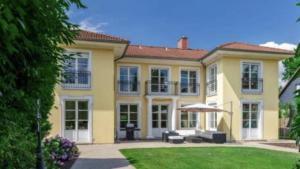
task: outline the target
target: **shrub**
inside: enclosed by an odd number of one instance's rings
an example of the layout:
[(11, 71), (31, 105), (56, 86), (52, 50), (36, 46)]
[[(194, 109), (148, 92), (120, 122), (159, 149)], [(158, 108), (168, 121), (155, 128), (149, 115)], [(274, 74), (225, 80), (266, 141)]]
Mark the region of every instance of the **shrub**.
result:
[(61, 136), (58, 136), (54, 137), (46, 139), (45, 140), (43, 143), (44, 151), (44, 157), (48, 168), (57, 168), (63, 165), (64, 165), (65, 162), (70, 160), (76, 156), (78, 155), (78, 149), (75, 143), (65, 138), (59, 137)]

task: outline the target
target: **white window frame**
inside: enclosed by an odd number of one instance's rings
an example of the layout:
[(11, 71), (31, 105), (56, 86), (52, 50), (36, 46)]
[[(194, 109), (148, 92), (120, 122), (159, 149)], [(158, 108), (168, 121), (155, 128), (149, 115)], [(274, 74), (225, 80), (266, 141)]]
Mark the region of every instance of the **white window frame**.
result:
[(120, 107), (121, 105), (125, 104), (129, 105), (133, 105), (134, 104), (138, 106), (137, 109), (138, 113), (137, 111), (138, 118), (137, 129), (141, 129), (141, 102), (139, 101), (117, 101), (116, 105), (117, 115), (117, 129), (120, 133), (121, 130), (123, 130), (120, 126), (120, 112), (121, 114)]
[[(77, 89), (83, 90), (85, 89), (89, 90), (91, 88), (92, 78), (92, 52), (91, 50), (79, 49), (65, 49), (64, 53), (85, 53), (89, 54), (85, 57), (88, 58), (88, 70), (90, 73), (89, 77), (88, 84), (78, 84), (77, 80), (79, 79), (75, 78), (75, 83), (62, 83), (61, 85), (65, 90), (72, 89), (70, 90)], [(74, 71), (78, 71), (78, 67), (77, 65), (78, 61), (76, 61), (75, 64), (76, 70)], [(73, 57), (77, 60), (77, 58), (81, 58), (77, 56)], [(71, 86), (74, 85), (74, 87)], [(64, 71), (63, 69), (62, 71)]]
[(243, 122), (242, 124), (243, 118), (242, 114), (243, 112), (243, 104), (248, 103), (258, 103), (259, 105), (260, 112), (259, 113), (259, 122), (258, 124), (259, 128), (258, 126), (259, 132), (259, 138), (257, 139), (262, 139), (264, 134), (263, 129), (264, 131), (264, 104), (262, 100), (250, 100), (244, 99), (240, 101), (240, 114), (241, 112), (240, 117), (240, 140), (243, 140)]
[[(207, 112), (205, 113), (206, 119), (206, 130), (211, 131), (217, 131), (218, 125), (218, 119), (219, 113), (217, 112)], [(213, 101), (215, 102), (208, 102), (208, 105), (217, 107), (218, 103), (217, 105), (217, 102)], [(211, 121), (215, 121), (216, 125), (215, 127), (210, 126), (211, 122), (210, 124)], [(213, 120), (209, 119), (211, 118), (211, 114), (214, 114), (215, 119)]]
[(241, 83), (240, 85), (241, 93), (258, 93), (263, 92), (263, 84), (261, 84), (261, 88), (260, 85), (261, 82), (258, 81), (258, 89), (243, 89), (242, 83), (243, 73), (243, 64), (258, 64), (259, 66), (258, 74), (258, 78), (261, 79), (263, 78), (263, 63), (262, 61), (254, 60), (242, 60), (240, 63), (240, 75)]
[[(196, 123), (196, 127), (190, 127), (186, 128), (181, 126), (181, 114), (184, 113), (180, 111), (179, 114), (179, 129), (182, 130), (195, 130), (199, 129), (200, 124), (201, 120), (200, 117), (201, 119), (200, 113), (198, 112), (187, 112), (188, 114), (188, 123), (189, 121), (189, 116), (191, 116), (191, 113), (196, 113), (197, 115), (196, 119), (197, 119)], [(183, 102), (179, 104), (180, 106), (181, 107), (189, 105), (195, 104), (197, 103), (187, 103)]]
[[(193, 95), (195, 96), (200, 95), (200, 70), (199, 68), (185, 67), (180, 67), (179, 70), (179, 83), (178, 90), (181, 96), (182, 94), (183, 96), (185, 95), (189, 96)], [(188, 91), (189, 92), (183, 93), (181, 91), (181, 71), (186, 71), (190, 72), (191, 71), (195, 71), (196, 73), (196, 91), (195, 93)], [(190, 82), (189, 75), (188, 77), (188, 81)], [(187, 89), (189, 90), (189, 88)]]
[[(92, 132), (93, 134), (93, 127), (92, 129), (93, 124), (92, 123), (93, 119), (92, 115), (93, 105), (93, 97), (91, 96), (60, 96), (60, 107), (61, 107), (60, 111), (61, 117), (60, 134), (63, 138), (64, 134), (65, 128), (65, 101), (74, 101), (74, 100), (78, 101), (83, 100), (87, 100), (89, 105), (87, 106), (89, 107), (88, 114), (88, 128), (89, 136), (87, 144), (88, 143), (92, 143), (92, 139), (93, 137)], [(77, 142), (80, 143), (86, 143), (84, 142)]]
[[(218, 88), (217, 90), (218, 86), (218, 78), (217, 80), (218, 76), (217, 78), (218, 74), (218, 66), (216, 63), (212, 64), (208, 66), (207, 65), (206, 78), (206, 83), (211, 83), (212, 81), (215, 87), (214, 88), (215, 90), (210, 91), (210, 88), (207, 84), (206, 87), (206, 92), (207, 90), (206, 95), (209, 96), (213, 96), (217, 94)], [(216, 69), (214, 70), (215, 74), (215, 79), (213, 76), (211, 81), (210, 77), (210, 70), (212, 69)]]
[[(117, 83), (116, 81), (118, 88), (118, 95), (128, 95), (129, 93), (129, 97), (131, 95), (136, 96), (140, 94), (140, 90), (141, 84), (138, 83), (140, 83), (140, 79), (141, 75), (140, 74), (140, 69), (141, 71), (140, 65), (136, 64), (118, 64), (117, 67)], [(120, 81), (121, 72), (120, 71), (121, 67), (136, 67), (138, 72), (137, 73), (137, 77), (138, 75), (137, 80), (138, 85), (137, 87), (137, 91), (121, 91), (120, 88), (120, 84), (118, 84), (118, 81)]]
[(150, 81), (151, 83), (149, 86), (148, 84), (148, 90), (147, 88), (148, 93), (153, 94), (163, 95), (164, 94), (170, 94), (173, 89), (172, 88), (173, 86), (169, 84), (168, 85), (168, 91), (166, 92), (152, 92), (151, 85), (152, 85), (152, 80), (151, 82), (152, 73), (151, 75), (152, 69), (167, 69), (168, 71), (168, 82), (171, 82), (171, 76), (172, 78), (171, 71), (171, 67), (169, 66), (154, 65), (150, 65), (149, 68), (148, 73), (149, 73), (148, 77), (148, 81)]

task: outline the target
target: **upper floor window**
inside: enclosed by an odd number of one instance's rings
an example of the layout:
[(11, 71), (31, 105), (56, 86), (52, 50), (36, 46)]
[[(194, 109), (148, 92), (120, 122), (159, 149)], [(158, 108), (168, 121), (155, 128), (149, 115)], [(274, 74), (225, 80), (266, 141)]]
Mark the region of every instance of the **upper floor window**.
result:
[(197, 94), (199, 90), (199, 84), (197, 83), (198, 75), (197, 71), (195, 70), (181, 70), (180, 73), (180, 90), (181, 94)]
[(260, 92), (262, 91), (262, 87), (261, 70), (261, 65), (260, 63), (256, 63), (244, 62), (242, 64), (242, 91), (245, 92)]
[(90, 68), (89, 53), (85, 52), (66, 52), (66, 54), (69, 58), (65, 60), (62, 73), (62, 86), (65, 88), (89, 88), (90, 86)]
[(217, 92), (217, 65), (215, 64), (213, 65), (211, 65), (207, 67), (207, 79), (206, 77), (207, 85), (207, 94), (208, 96), (215, 95)]
[(119, 82), (118, 80), (119, 88), (119, 93), (137, 93), (139, 89), (138, 74), (138, 67), (136, 66), (120, 66), (119, 69)]
[(168, 68), (160, 67), (153, 67), (152, 69), (151, 67), (150, 78), (151, 79), (148, 83), (147, 85), (149, 91), (147, 92), (150, 93), (158, 93), (156, 94), (163, 93), (169, 93), (171, 86), (170, 87), (169, 76), (169, 70)]

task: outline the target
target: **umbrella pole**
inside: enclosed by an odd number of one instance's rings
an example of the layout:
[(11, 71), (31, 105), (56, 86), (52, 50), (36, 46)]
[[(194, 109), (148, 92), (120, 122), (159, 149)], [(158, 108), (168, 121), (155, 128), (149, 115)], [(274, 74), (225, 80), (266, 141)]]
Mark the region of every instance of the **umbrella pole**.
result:
[(233, 111), (232, 113), (233, 109), (232, 111), (233, 107), (232, 109), (233, 104), (232, 106), (232, 100), (230, 103), (230, 143), (232, 140), (232, 117)]

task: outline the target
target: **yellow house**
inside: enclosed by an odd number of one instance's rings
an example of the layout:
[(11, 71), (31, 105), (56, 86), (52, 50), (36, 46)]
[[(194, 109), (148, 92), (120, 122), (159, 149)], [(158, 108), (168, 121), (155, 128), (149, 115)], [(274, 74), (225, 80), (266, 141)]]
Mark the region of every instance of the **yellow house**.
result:
[(55, 104), (51, 112), (50, 121), (53, 125), (50, 135), (61, 135), (79, 143), (113, 143), (116, 138), (121, 139), (126, 137), (125, 127), (128, 123), (135, 126), (134, 138), (145, 139), (161, 138), (161, 133), (168, 130), (175, 130), (182, 135), (191, 135), (198, 131), (224, 131), (229, 139), (230, 118), (228, 114), (222, 113), (204, 113), (182, 112), (175, 110), (179, 107), (201, 102), (227, 110), (233, 110), (232, 123), (232, 140), (247, 140), (278, 139), (278, 61), (291, 56), (292, 52), (284, 50), (264, 47), (241, 43), (230, 43), (224, 44), (210, 51), (188, 48), (188, 40), (185, 36), (178, 40), (176, 48), (172, 48), (138, 45), (129, 45), (129, 41), (118, 37), (85, 31), (81, 31), (76, 40), (74, 45), (65, 47), (67, 53), (71, 54), (72, 59), (68, 59), (62, 73), (62, 81), (57, 86), (55, 92)]

